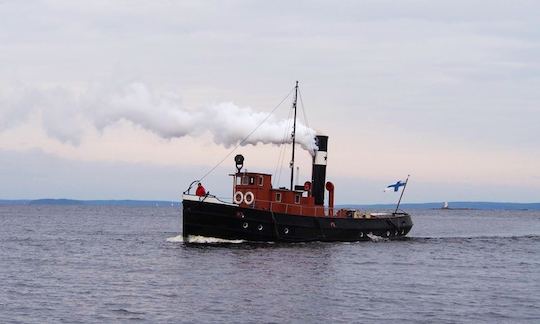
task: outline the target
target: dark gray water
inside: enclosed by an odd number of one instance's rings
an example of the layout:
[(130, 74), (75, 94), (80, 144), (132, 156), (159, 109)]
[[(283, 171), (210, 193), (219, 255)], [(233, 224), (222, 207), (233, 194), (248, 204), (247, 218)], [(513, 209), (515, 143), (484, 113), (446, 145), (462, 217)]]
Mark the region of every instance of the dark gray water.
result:
[(346, 243), (188, 245), (168, 239), (181, 232), (180, 210), (172, 208), (22, 206), (0, 206), (0, 323), (21, 322), (136, 322), (378, 322), (447, 323), (464, 322), (477, 323), (540, 322), (540, 212), (521, 211), (412, 211), (415, 224), (408, 240)]

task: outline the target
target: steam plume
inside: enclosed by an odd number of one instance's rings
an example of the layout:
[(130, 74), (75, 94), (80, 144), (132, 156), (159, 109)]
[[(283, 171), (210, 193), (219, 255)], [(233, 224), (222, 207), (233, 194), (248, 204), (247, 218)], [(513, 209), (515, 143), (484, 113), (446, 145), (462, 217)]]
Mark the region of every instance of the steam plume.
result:
[[(228, 147), (238, 144), (267, 117), (267, 113), (257, 112), (249, 108), (239, 107), (232, 103), (223, 103), (198, 109), (190, 109), (182, 106), (179, 98), (173, 94), (155, 93), (142, 83), (133, 83), (114, 93), (101, 91), (84, 93), (80, 95), (61, 89), (42, 91), (22, 91), (15, 97), (0, 98), (0, 117), (4, 120), (23, 107), (26, 115), (37, 112), (41, 113), (43, 126), (49, 135), (62, 141), (77, 144), (84, 134), (83, 126), (89, 124), (101, 130), (123, 120), (130, 122), (167, 139), (189, 136), (197, 137), (209, 131), (215, 143)], [(283, 144), (285, 128), (293, 123), (288, 120), (277, 120), (271, 117), (256, 130), (242, 145), (262, 143), (267, 144)], [(315, 131), (298, 122), (296, 132), (296, 142), (312, 154), (316, 151)], [(286, 134), (285, 143), (291, 142), (290, 134)]]

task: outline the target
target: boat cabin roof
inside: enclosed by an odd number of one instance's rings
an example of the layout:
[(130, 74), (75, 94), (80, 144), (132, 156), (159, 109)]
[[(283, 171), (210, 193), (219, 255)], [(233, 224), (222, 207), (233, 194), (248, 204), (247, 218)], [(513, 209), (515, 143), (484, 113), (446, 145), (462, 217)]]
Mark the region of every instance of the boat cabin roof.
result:
[(271, 176), (271, 174), (256, 172), (240, 172), (233, 174), (229, 174), (229, 176), (255, 176), (259, 175), (266, 176)]

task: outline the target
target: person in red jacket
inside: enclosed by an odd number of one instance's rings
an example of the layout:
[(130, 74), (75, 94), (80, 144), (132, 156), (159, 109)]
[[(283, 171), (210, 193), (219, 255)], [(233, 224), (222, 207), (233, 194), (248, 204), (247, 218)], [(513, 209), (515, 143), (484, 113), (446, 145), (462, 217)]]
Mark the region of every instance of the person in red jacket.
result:
[(204, 187), (203, 187), (201, 183), (198, 183), (198, 184), (195, 194), (198, 196), (204, 196), (206, 195), (206, 191)]

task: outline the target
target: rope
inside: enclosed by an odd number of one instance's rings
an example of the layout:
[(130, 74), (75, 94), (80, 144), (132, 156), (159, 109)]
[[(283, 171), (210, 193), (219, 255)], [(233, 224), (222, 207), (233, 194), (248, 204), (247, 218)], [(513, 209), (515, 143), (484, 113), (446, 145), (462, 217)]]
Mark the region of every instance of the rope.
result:
[(307, 127), (310, 128), (306, 113), (304, 107), (302, 97), (300, 90), (300, 89), (298, 90), (300, 102), (303, 114), (304, 120), (306, 124)]
[[(287, 146), (281, 145), (282, 149), (279, 152), (278, 159), (278, 163), (276, 166), (274, 174), (276, 176), (272, 178), (273, 187), (275, 183), (279, 184), (281, 177), (283, 169), (283, 161), (285, 157), (287, 149)], [(310, 128), (302, 98), (300, 87), (298, 90), (298, 97), (300, 101), (300, 105), (302, 109), (302, 114), (304, 118), (305, 124), (309, 128)], [(282, 144), (284, 144), (287, 140), (290, 135), (289, 132), (292, 121), (291, 119), (292, 113), (291, 109), (288, 116), (288, 123), (283, 137)]]
[[(282, 149), (278, 157), (278, 164), (276, 167), (274, 174), (277, 175), (273, 179), (273, 186), (276, 179), (278, 184), (280, 182), (283, 169), (283, 161), (285, 157), (285, 153), (287, 150), (287, 146), (282, 145)], [(305, 123), (308, 128), (310, 128), (303, 102), (301, 92), (299, 87), (298, 93)], [(289, 136), (290, 124), (293, 122), (290, 119), (292, 114), (292, 110), (290, 110), (288, 119), (289, 121), (283, 137), (282, 144), (284, 144)], [(277, 171), (279, 167), (279, 172)]]
[[(290, 108), (289, 113), (287, 119), (287, 125), (285, 129), (284, 128), (284, 133), (281, 142), (280, 150), (279, 152), (278, 159), (275, 170), (274, 175), (277, 175), (277, 177), (273, 177), (272, 186), (274, 186), (274, 184), (279, 184), (283, 167), (283, 161), (285, 157), (285, 153), (287, 148), (284, 144), (285, 144), (287, 140), (290, 135), (289, 132), (291, 128), (293, 110), (291, 109)], [(278, 174), (278, 170), (279, 168), (279, 172)]]
[(243, 139), (221, 160), (198, 180), (199, 182), (206, 178), (211, 173), (229, 157), (238, 147), (245, 143), (246, 140), (263, 124), (268, 120), (278, 107), (280, 107), (283, 102), (291, 95), (294, 90), (294, 88), (292, 88), (288, 94), (282, 99), (278, 105), (274, 107), (271, 111), (247, 136)]

